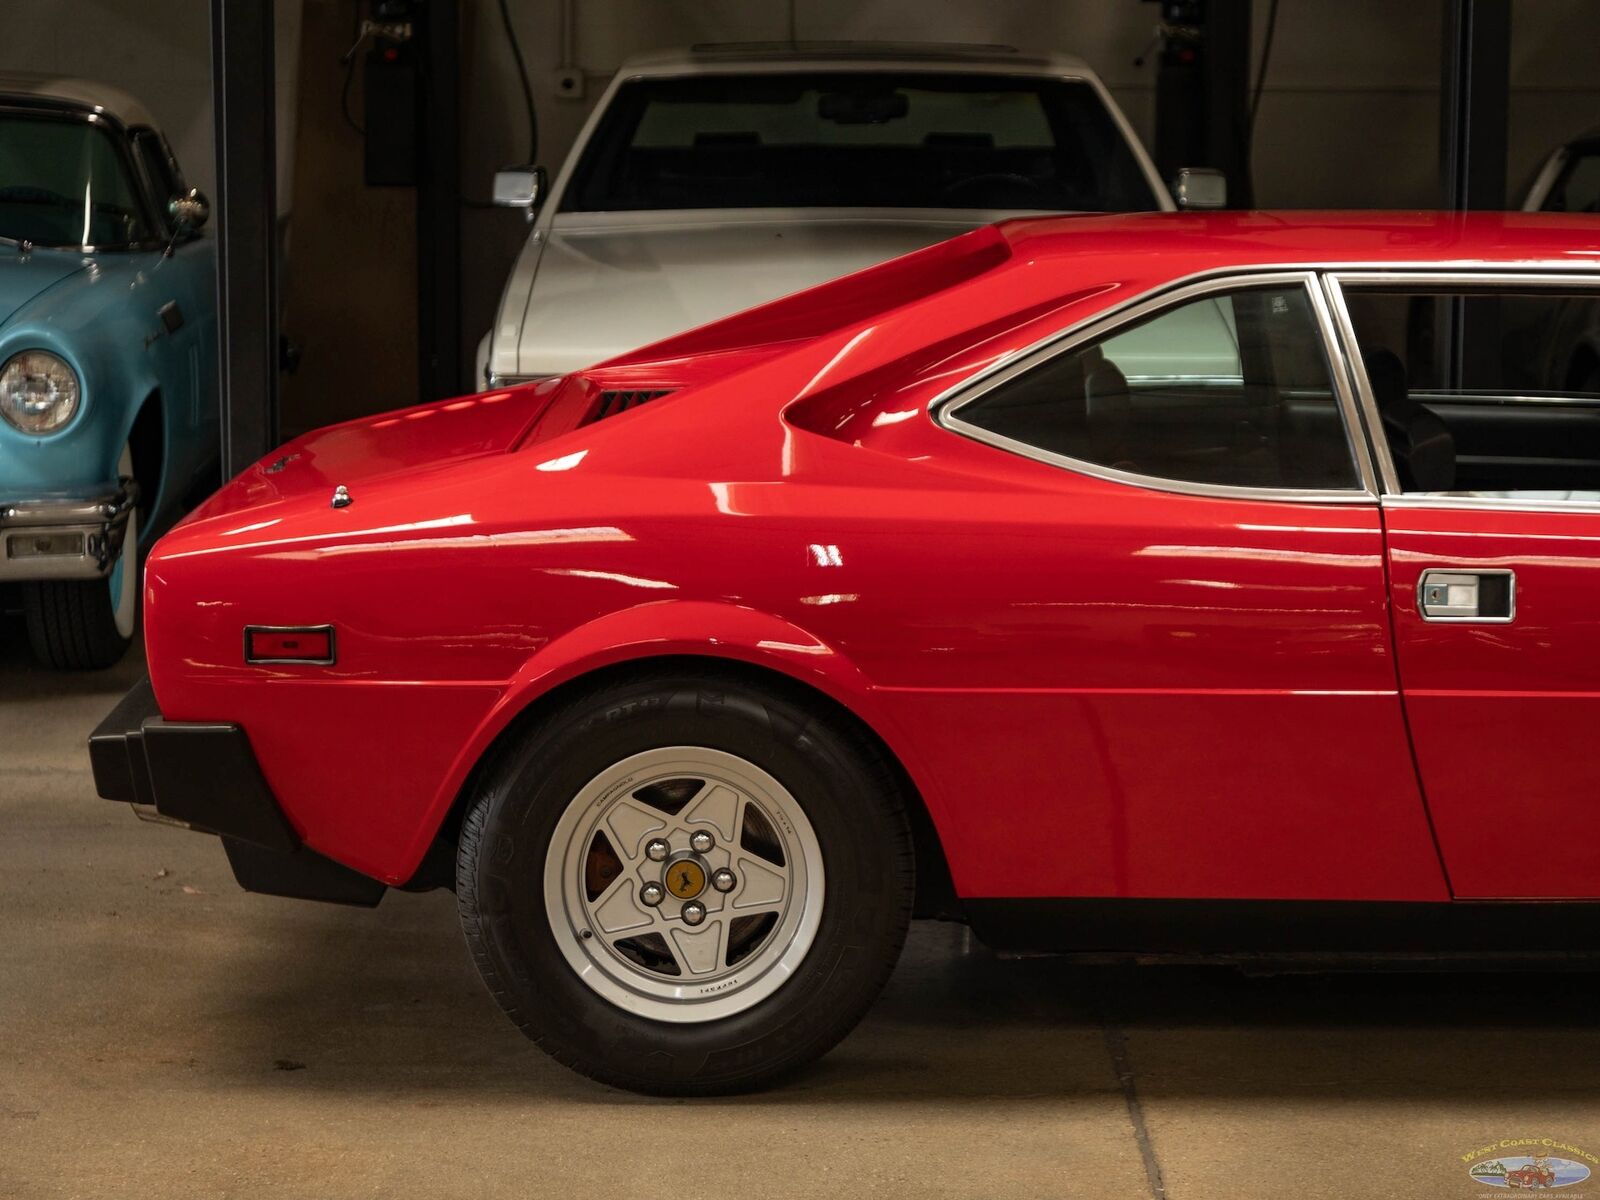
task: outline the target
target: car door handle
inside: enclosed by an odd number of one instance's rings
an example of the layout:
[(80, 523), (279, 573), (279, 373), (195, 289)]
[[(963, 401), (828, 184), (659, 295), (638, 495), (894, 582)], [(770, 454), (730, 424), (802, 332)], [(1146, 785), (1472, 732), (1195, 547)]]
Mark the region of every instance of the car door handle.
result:
[(1472, 571), (1457, 569), (1431, 569), (1423, 572), (1418, 582), (1418, 609), (1424, 620), (1444, 622), (1507, 623), (1515, 617), (1515, 575), (1511, 570)]

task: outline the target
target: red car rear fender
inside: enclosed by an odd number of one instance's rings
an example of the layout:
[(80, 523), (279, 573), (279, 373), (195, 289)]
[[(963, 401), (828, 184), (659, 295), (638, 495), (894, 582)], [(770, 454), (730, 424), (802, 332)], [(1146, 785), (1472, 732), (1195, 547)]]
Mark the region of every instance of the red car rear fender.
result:
[(921, 768), (907, 752), (906, 739), (899, 734), (873, 686), (849, 659), (805, 630), (777, 616), (739, 605), (702, 601), (665, 601), (614, 612), (574, 629), (550, 642), (527, 661), (463, 748), (440, 787), (404, 859), (415, 870), (458, 800), (475, 767), (519, 717), (562, 686), (624, 663), (646, 667), (652, 658), (689, 657), (757, 667), (819, 692), (860, 719), (894, 754), (924, 798), (929, 796)]

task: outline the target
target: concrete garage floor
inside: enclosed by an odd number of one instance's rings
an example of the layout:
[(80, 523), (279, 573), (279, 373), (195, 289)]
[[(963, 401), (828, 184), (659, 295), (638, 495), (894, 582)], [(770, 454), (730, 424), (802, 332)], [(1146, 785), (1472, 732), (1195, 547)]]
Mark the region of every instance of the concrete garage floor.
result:
[[(862, 1027), (817, 1068), (778, 1091), (733, 1100), (651, 1101), (593, 1086), (550, 1063), (503, 1019), (471, 970), (448, 894), (391, 894), (371, 913), (249, 896), (237, 890), (212, 839), (146, 825), (93, 795), (82, 738), (141, 669), (135, 660), (99, 677), (52, 677), (30, 667), (13, 626), (0, 645), (0, 1197), (706, 1196), (1119, 1197), (1465, 1197), (1494, 1194), (1466, 1178), (1463, 1155), (1500, 1139), (1547, 1136), (1600, 1153), (1600, 1045), (1593, 975), (1249, 977), (1224, 969), (1079, 967), (1052, 960), (996, 960), (950, 926), (919, 926), (887, 994)], [(1594, 1182), (1563, 1194), (1600, 1194)]]

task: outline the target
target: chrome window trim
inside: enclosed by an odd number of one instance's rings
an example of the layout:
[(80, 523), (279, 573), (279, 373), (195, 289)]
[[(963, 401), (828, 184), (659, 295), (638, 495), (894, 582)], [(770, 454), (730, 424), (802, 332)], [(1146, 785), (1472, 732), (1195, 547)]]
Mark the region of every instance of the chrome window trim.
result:
[(1243, 382), (1242, 376), (1237, 375), (1195, 374), (1141, 374), (1125, 376), (1131, 381), (1135, 380), (1164, 383), (1187, 383), (1205, 386), (1241, 386)]
[(1600, 513), (1600, 498), (1593, 500), (1560, 500), (1544, 498), (1521, 499), (1512, 497), (1486, 496), (1463, 492), (1414, 492), (1383, 496), (1380, 503), (1384, 509), (1424, 509), (1469, 510), (1542, 513)]
[[(1349, 372), (1315, 268), (1232, 268), (1197, 275), (1140, 295), (1057, 332), (997, 362), (934, 399), (928, 407), (930, 417), (945, 430), (1017, 455), (1088, 476), (1156, 491), (1211, 498), (1345, 504), (1377, 501), (1378, 491), (1368, 448), (1364, 445), (1349, 378)], [(1321, 337), (1330, 378), (1345, 429), (1347, 446), (1356, 469), (1359, 486), (1341, 489), (1279, 488), (1205, 484), (1143, 475), (1057, 454), (981, 428), (959, 419), (960, 409), (1033, 367), (1163, 310), (1215, 293), (1292, 284), (1305, 290)]]
[[(1418, 285), (1425, 288), (1480, 288), (1527, 287), (1536, 289), (1569, 286), (1575, 282), (1592, 287), (1600, 287), (1600, 250), (1590, 260), (1577, 263), (1551, 263), (1462, 266), (1431, 266), (1409, 269), (1403, 267), (1331, 266), (1322, 268), (1326, 277), (1338, 285), (1371, 286)], [(1581, 277), (1574, 282), (1572, 275)]]
[(1439, 392), (1426, 389), (1411, 390), (1411, 397), (1424, 404), (1434, 403), (1455, 404), (1470, 406), (1531, 406), (1571, 405), (1591, 407), (1600, 406), (1600, 393), (1581, 393), (1568, 396), (1558, 395), (1538, 395), (1465, 391), (1457, 393)]
[(1382, 506), (1389, 507), (1501, 509), (1511, 511), (1562, 512), (1600, 511), (1600, 504), (1586, 501), (1537, 500), (1524, 502), (1502, 498), (1440, 492), (1404, 492), (1400, 486), (1356, 338), (1344, 292), (1345, 285), (1385, 288), (1400, 285), (1428, 288), (1552, 288), (1578, 286), (1600, 291), (1600, 263), (1497, 267), (1480, 265), (1474, 268), (1442, 269), (1434, 266), (1411, 269), (1401, 267), (1373, 268), (1348, 267), (1327, 269), (1322, 279), (1344, 348), (1343, 356), (1358, 394), (1363, 417), (1367, 424), (1368, 451), (1378, 466), (1383, 485)]
[(1337, 274), (1327, 273), (1322, 276), (1322, 286), (1342, 348), (1340, 357), (1344, 364), (1347, 383), (1355, 397), (1368, 458), (1375, 464), (1381, 493), (1386, 496), (1401, 493), (1397, 474), (1382, 427), (1381, 419), (1359, 351), (1353, 324)]

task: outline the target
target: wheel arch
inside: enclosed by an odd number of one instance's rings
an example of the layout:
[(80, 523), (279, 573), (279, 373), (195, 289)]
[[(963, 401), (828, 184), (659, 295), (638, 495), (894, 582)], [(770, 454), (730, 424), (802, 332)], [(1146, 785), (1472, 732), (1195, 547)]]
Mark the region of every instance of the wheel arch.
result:
[(169, 441), (163, 397), (159, 386), (153, 386), (134, 409), (134, 415), (127, 434), (127, 441), (132, 453), (135, 477), (141, 488), (141, 519), (147, 529), (153, 527), (153, 519), (165, 500), (163, 492), (166, 487), (166, 467), (169, 457)]
[(559, 680), (525, 699), (476, 750), (469, 767), (437, 823), (407, 888), (454, 887), (455, 845), (461, 824), (483, 777), (505, 751), (562, 706), (571, 696), (597, 685), (648, 678), (686, 669), (782, 695), (847, 727), (882, 756), (901, 788), (912, 830), (916, 862), (916, 916), (959, 918), (960, 910), (944, 848), (924, 792), (906, 761), (876, 725), (832, 689), (767, 662), (706, 647), (668, 649), (625, 656), (563, 673)]

